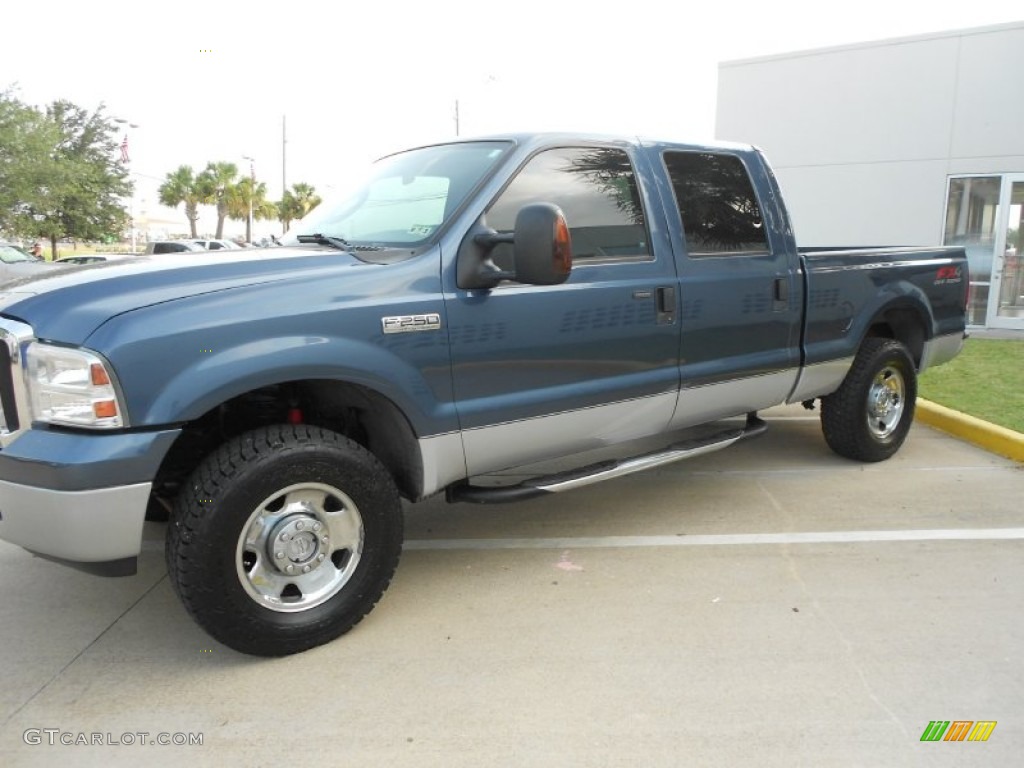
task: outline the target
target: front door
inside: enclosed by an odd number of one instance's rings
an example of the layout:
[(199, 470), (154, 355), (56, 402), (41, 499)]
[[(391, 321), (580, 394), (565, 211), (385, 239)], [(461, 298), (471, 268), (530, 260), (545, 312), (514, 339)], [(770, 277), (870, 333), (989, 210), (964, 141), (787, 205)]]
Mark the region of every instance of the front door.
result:
[[(622, 147), (572, 146), (547, 149), (531, 156), (483, 214), (488, 226), (500, 232), (511, 232), (519, 209), (533, 202), (555, 203), (564, 211), (572, 236), (574, 265), (566, 284), (542, 287), (507, 281), (491, 290), (457, 288), (446, 296), (455, 396), (470, 476), (590, 450), (662, 431), (671, 419), (679, 386), (678, 363), (679, 323), (676, 308), (676, 271), (663, 227), (648, 219), (654, 205), (646, 192), (653, 184), (637, 184), (646, 167)], [(508, 269), (509, 245), (498, 245), (491, 254), (495, 262)]]

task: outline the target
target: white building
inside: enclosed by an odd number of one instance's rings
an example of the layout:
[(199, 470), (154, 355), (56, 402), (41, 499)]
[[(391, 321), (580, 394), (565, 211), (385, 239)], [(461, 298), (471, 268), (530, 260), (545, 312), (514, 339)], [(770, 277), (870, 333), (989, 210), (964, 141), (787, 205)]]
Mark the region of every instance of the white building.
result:
[(850, 246), (963, 244), (967, 247), (971, 269), (970, 321), (971, 325), (1024, 329), (1024, 273), (1022, 211), (1024, 200), (1024, 97), (1020, 79), (1024, 69), (1024, 22), (722, 63), (719, 72), (716, 137), (761, 145), (775, 168), (793, 218), (799, 246)]

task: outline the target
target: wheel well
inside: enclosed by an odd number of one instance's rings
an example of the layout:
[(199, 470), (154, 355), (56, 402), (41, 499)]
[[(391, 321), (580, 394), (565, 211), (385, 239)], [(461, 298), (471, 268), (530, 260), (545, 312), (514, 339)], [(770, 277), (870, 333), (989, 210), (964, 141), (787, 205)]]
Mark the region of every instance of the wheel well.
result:
[(920, 367), (926, 338), (926, 324), (919, 311), (908, 307), (887, 309), (873, 320), (865, 336), (869, 337), (893, 339), (902, 343), (907, 349), (915, 363), (915, 367)]
[(418, 499), (423, 485), (423, 471), (415, 433), (400, 409), (389, 399), (360, 385), (328, 380), (306, 380), (283, 383), (250, 391), (226, 401), (186, 424), (161, 465), (154, 482), (153, 495), (157, 505), (168, 509), (181, 485), (202, 460), (228, 439), (258, 427), (289, 422), (314, 425), (340, 433), (362, 445), (377, 457), (393, 477), (401, 494), (410, 499)]

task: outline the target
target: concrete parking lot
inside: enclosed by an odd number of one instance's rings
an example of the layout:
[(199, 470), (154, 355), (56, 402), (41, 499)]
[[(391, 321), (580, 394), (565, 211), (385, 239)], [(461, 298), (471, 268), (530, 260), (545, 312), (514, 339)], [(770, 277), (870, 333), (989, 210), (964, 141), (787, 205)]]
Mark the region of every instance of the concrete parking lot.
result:
[[(0, 669), (0, 766), (121, 765), (608, 766), (1018, 766), (1024, 742), (1024, 468), (920, 425), (894, 460), (865, 466), (834, 457), (823, 444), (816, 416), (789, 407), (770, 412), (767, 435), (716, 454), (545, 499), (504, 506), (447, 505), (438, 499), (408, 509), (406, 550), (391, 588), (377, 609), (347, 637), (313, 651), (276, 661), (245, 657), (217, 645), (192, 623), (173, 595), (162, 564), (162, 525), (149, 524), (138, 576), (111, 580), (81, 575), (0, 543)], [(997, 721), (986, 742), (921, 742), (922, 732), (934, 721)]]

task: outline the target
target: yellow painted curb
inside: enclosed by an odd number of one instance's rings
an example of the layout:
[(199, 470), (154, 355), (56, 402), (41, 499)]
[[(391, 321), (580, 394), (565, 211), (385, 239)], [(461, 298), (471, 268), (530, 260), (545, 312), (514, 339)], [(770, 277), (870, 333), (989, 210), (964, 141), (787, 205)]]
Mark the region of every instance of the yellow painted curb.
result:
[(915, 420), (973, 443), (989, 451), (1012, 459), (1019, 462), (1024, 462), (1024, 434), (1003, 427), (926, 400), (918, 398), (916, 403)]

